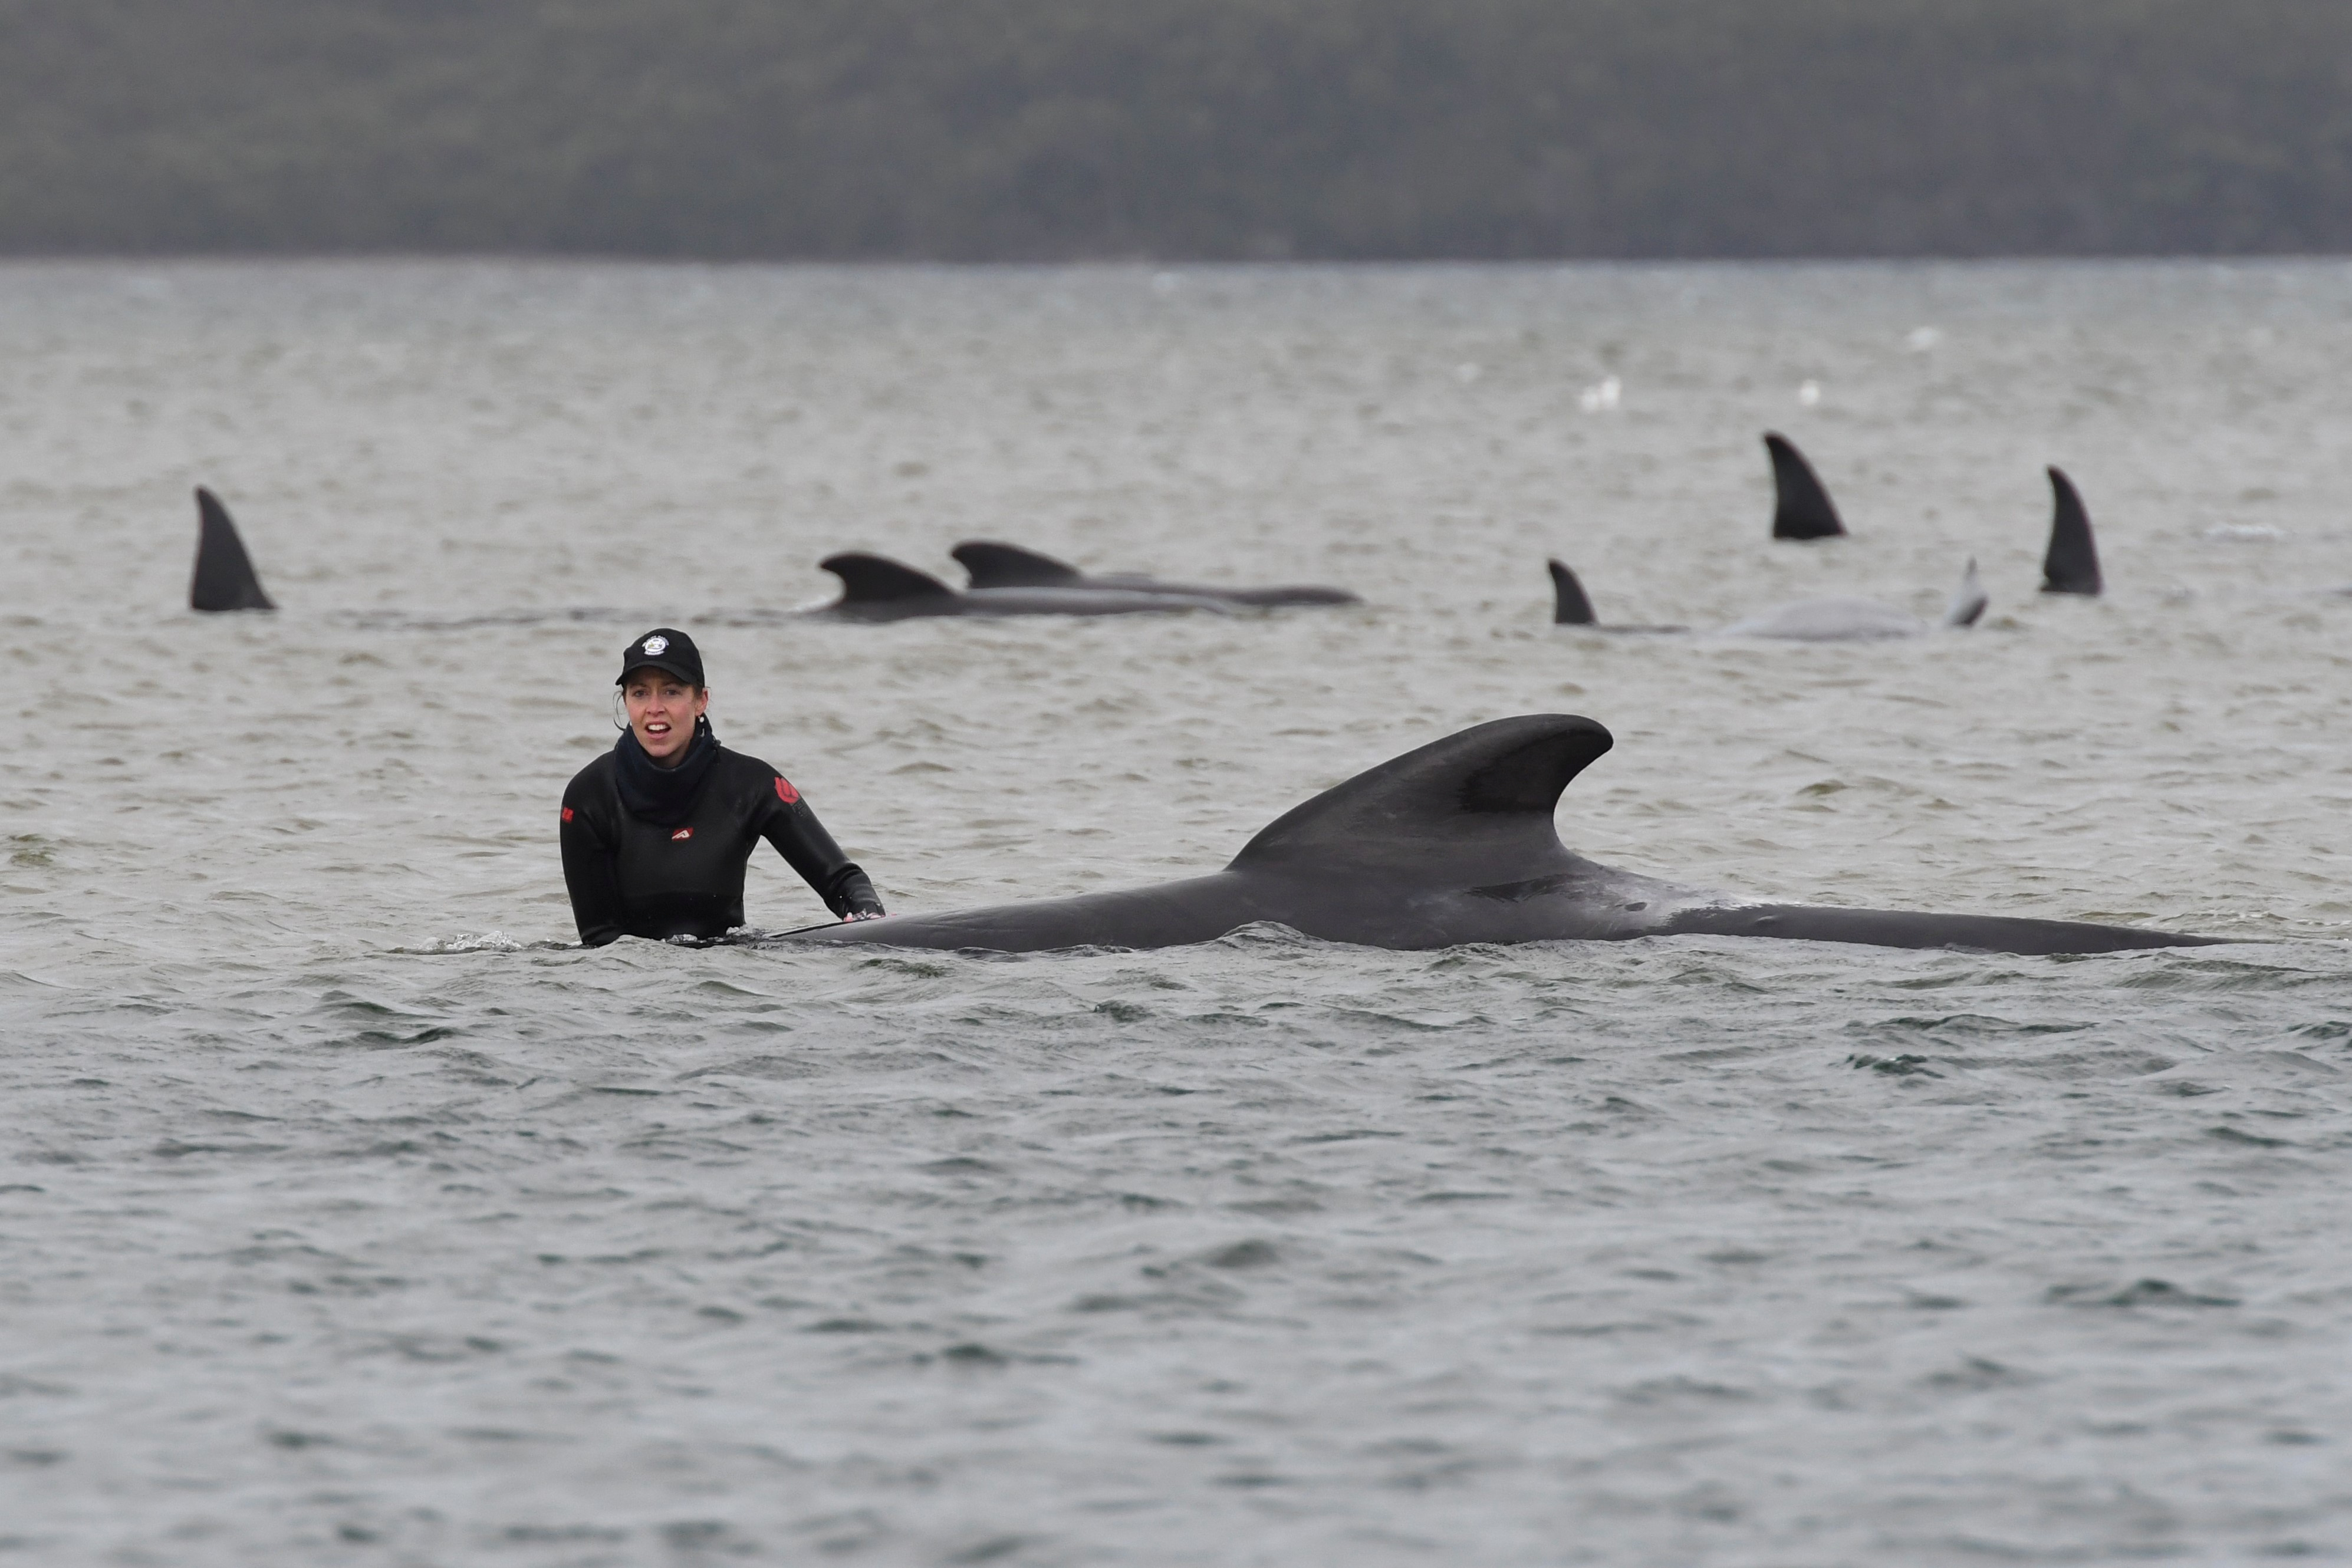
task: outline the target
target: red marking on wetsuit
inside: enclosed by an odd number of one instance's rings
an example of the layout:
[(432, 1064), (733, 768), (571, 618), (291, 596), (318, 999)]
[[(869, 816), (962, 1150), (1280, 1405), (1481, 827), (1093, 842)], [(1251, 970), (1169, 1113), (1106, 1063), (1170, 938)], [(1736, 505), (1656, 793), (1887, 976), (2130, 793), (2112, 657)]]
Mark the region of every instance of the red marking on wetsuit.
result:
[(672, 841), (680, 841), (689, 840), (693, 834), (692, 827), (685, 827), (677, 830), (670, 835)]
[(573, 809), (566, 806), (562, 809), (562, 821), (568, 823), (573, 820)]
[(798, 803), (802, 797), (796, 788), (782, 776), (778, 776), (774, 782), (775, 791), (780, 800), (788, 805)]

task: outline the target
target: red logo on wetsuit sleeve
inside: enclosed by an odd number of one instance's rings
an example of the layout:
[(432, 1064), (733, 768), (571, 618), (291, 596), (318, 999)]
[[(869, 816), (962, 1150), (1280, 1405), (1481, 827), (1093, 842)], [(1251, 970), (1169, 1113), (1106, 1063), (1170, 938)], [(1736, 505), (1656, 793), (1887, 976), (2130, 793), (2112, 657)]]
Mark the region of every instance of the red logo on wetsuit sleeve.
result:
[(670, 835), (672, 841), (680, 841), (690, 840), (693, 834), (692, 827), (685, 827), (677, 830)]
[(573, 820), (574, 812), (572, 808), (566, 806), (562, 809), (562, 821), (568, 823)]
[(781, 775), (776, 778), (774, 782), (775, 791), (780, 800), (788, 805), (798, 803), (801, 799), (800, 791)]

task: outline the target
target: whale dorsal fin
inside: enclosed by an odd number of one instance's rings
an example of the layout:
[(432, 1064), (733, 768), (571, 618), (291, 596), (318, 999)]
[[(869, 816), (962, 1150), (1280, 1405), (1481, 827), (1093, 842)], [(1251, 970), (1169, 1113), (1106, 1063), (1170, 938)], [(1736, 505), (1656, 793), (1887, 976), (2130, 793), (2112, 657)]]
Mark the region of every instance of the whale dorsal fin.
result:
[(1767, 433), (1764, 438), (1772, 463), (1776, 497), (1772, 538), (1786, 539), (1809, 539), (1846, 535), (1846, 530), (1826, 491), (1806, 459), (1790, 441), (1776, 433)]
[(1076, 585), (1084, 576), (1076, 569), (1055, 559), (1014, 546), (995, 541), (968, 540), (956, 545), (950, 553), (969, 572), (971, 586), (974, 590), (1018, 587), (1055, 587)]
[(1451, 736), (1361, 773), (1295, 808), (1261, 831), (1231, 862), (1229, 870), (1320, 868), (1335, 875), (1368, 879), (1405, 873), (1441, 884), (1473, 886), (1518, 881), (1564, 869), (1573, 862), (1553, 824), (1553, 813), (1564, 787), (1613, 744), (1608, 729), (1590, 718), (1559, 715), (1535, 715), (1494, 721)]
[(2047, 471), (2053, 493), (2053, 517), (2044, 563), (2043, 592), (2099, 596), (2103, 591), (2103, 580), (2090, 520), (2078, 491), (2063, 470), (2052, 465)]
[(1596, 623), (1596, 617), (1591, 604), (1576, 574), (1559, 559), (1553, 559), (1547, 562), (1555, 590), (1555, 624), (1589, 626)]
[(1989, 597), (1981, 583), (1976, 559), (1972, 557), (1968, 560), (1961, 581), (1948, 601), (1943, 625), (1956, 629), (1974, 626), (1989, 606)]
[(189, 601), (193, 611), (208, 612), (276, 609), (262, 587), (227, 509), (211, 491), (200, 486), (195, 491), (201, 527)]
[(955, 597), (953, 591), (939, 579), (892, 559), (864, 552), (842, 552), (824, 559), (818, 565), (837, 577), (845, 586), (841, 603), (875, 603), (919, 599)]

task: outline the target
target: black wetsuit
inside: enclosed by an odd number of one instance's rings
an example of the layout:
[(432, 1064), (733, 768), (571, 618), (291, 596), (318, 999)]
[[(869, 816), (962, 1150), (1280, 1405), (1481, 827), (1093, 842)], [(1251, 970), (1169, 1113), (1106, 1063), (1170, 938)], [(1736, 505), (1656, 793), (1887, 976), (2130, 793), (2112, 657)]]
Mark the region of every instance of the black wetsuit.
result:
[(869, 878), (847, 860), (793, 786), (766, 763), (720, 747), (704, 721), (677, 769), (658, 769), (629, 732), (572, 779), (563, 796), (560, 838), (565, 878), (581, 938), (592, 947), (625, 936), (714, 938), (744, 924), (745, 867), (757, 840), (764, 836), (838, 915), (883, 912)]

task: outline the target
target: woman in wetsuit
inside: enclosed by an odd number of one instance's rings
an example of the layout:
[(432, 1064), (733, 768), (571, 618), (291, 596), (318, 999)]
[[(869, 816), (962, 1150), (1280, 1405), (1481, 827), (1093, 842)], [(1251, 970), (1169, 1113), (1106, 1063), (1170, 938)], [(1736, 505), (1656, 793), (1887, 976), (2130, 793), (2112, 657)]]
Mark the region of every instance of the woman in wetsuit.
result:
[(690, 637), (661, 627), (631, 643), (617, 683), (629, 722), (613, 748), (576, 774), (563, 794), (560, 833), (563, 871), (581, 938), (587, 946), (599, 946), (623, 936), (715, 938), (743, 924), (745, 868), (756, 841), (764, 836), (843, 920), (878, 918), (885, 913), (867, 876), (840, 851), (793, 785), (762, 761), (722, 747), (710, 728), (702, 663)]

